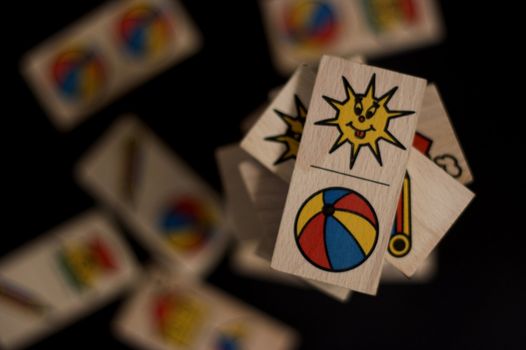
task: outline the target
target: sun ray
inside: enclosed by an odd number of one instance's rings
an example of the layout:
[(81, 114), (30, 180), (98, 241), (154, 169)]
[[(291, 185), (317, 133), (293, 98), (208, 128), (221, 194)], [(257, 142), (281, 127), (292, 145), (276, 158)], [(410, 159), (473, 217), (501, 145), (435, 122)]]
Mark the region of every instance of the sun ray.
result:
[(373, 154), (377, 160), (380, 165), (382, 166), (383, 164), (381, 155), (378, 142), (381, 139), (378, 139), (373, 143), (368, 144)]
[(287, 152), (282, 155), (282, 157), (284, 160), (293, 159), (295, 158), (297, 153), (297, 149), (288, 149)]
[(305, 119), (307, 114), (307, 110), (297, 95), (295, 95), (295, 103), (297, 111), (297, 114), (298, 118), (303, 119)]
[(388, 116), (388, 119), (392, 119), (405, 116), (410, 115), (414, 113), (413, 111), (396, 111), (394, 112), (390, 112)]
[(376, 74), (373, 74), (368, 85), (366, 90), (365, 97), (369, 99), (374, 99), (375, 92), (375, 88)]
[(287, 127), (284, 134), (266, 137), (264, 140), (282, 143), (286, 148), (274, 163), (274, 165), (296, 158), (297, 153), (306, 118), (307, 110), (297, 95), (296, 94), (294, 100), (296, 111), (296, 116), (289, 115), (276, 109), (274, 111)]
[(340, 147), (343, 143), (347, 142), (347, 139), (342, 133), (339, 138), (333, 145), (329, 151), (330, 154)]
[(378, 103), (383, 106), (385, 107), (394, 95), (398, 88), (399, 87), (394, 87), (386, 93), (380, 97), (378, 99)]
[(284, 135), (278, 135), (274, 136), (268, 137), (265, 139), (271, 141), (283, 142), (287, 140), (287, 137)]
[(346, 78), (342, 76), (343, 83), (345, 88), (346, 98), (345, 102), (351, 101), (352, 98), (356, 98), (356, 94), (354, 90), (351, 85)]
[(363, 146), (361, 145), (356, 145), (352, 144), (351, 146), (350, 165), (351, 170), (356, 160), (361, 147)]
[(331, 119), (327, 119), (319, 121), (314, 123), (316, 125), (320, 125), (331, 126), (336, 125), (336, 127), (339, 123), (338, 122), (338, 118), (329, 118)]
[(331, 107), (337, 111), (338, 111), (346, 104), (339, 101), (337, 100), (326, 96), (322, 96), (322, 97)]
[(380, 139), (382, 139), (392, 144), (401, 149), (405, 150), (406, 148), (403, 144), (402, 145), (398, 139), (397, 139), (386, 129), (382, 135), (381, 134)]
[(292, 131), (293, 132), (298, 134), (302, 133), (303, 129), (304, 121), (303, 121), (299, 119), (288, 116), (285, 116), (282, 118), (284, 121)]

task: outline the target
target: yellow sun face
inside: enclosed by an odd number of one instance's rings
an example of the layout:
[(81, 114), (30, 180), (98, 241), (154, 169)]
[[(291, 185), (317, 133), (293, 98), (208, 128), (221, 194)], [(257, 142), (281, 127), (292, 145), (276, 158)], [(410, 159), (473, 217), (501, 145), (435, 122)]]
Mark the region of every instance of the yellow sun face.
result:
[(340, 135), (328, 153), (331, 153), (347, 142), (351, 144), (350, 168), (352, 169), (360, 150), (364, 146), (368, 146), (381, 166), (382, 162), (379, 146), (379, 141), (384, 140), (402, 149), (406, 149), (388, 130), (389, 123), (391, 119), (415, 113), (412, 111), (391, 111), (387, 105), (390, 100), (396, 92), (397, 87), (395, 87), (380, 97), (375, 97), (375, 75), (374, 73), (364, 94), (357, 94), (347, 80), (343, 76), (343, 83), (346, 95), (346, 100), (339, 101), (326, 96), (322, 96), (337, 112), (335, 117), (317, 122), (316, 125), (334, 126), (338, 128)]
[(282, 155), (275, 161), (275, 165), (286, 161), (290, 159), (295, 159), (297, 154), (307, 113), (307, 110), (297, 95), (295, 95), (296, 116), (291, 116), (277, 110), (273, 110), (283, 121), (287, 125), (287, 129), (284, 134), (268, 137), (265, 139), (269, 141), (279, 142), (285, 145), (286, 148)]

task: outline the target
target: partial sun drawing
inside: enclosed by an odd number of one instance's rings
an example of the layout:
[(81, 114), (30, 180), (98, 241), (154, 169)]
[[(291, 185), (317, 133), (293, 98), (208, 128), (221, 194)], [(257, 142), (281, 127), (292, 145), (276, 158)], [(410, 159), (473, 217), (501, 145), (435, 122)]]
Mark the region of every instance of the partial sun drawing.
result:
[(379, 140), (384, 140), (393, 145), (405, 150), (405, 146), (393, 135), (388, 130), (390, 120), (400, 117), (409, 115), (414, 113), (414, 111), (391, 111), (387, 106), (389, 102), (394, 95), (398, 87), (393, 88), (383, 95), (379, 97), (375, 97), (375, 81), (376, 75), (373, 74), (364, 95), (356, 93), (350, 83), (343, 77), (343, 84), (345, 89), (346, 97), (342, 102), (326, 96), (322, 96), (331, 106), (337, 112), (335, 117), (319, 121), (315, 125), (332, 126), (337, 127), (340, 133), (339, 137), (329, 151), (330, 154), (347, 142), (351, 144), (350, 168), (352, 168), (357, 158), (361, 148), (365, 146), (369, 147), (380, 165), (383, 166), (379, 145)]
[(268, 137), (265, 140), (277, 142), (284, 144), (286, 148), (279, 158), (275, 161), (274, 165), (284, 162), (291, 159), (296, 159), (300, 141), (304, 126), (307, 113), (307, 110), (297, 95), (295, 95), (296, 116), (289, 115), (277, 110), (273, 110), (286, 125), (287, 128), (284, 134)]

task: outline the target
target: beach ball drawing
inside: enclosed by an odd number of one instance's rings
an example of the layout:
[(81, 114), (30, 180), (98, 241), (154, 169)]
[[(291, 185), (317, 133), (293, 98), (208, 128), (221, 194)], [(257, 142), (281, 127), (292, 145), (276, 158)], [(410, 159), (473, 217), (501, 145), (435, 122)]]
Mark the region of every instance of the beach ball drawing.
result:
[(331, 43), (336, 36), (338, 29), (338, 22), (335, 10), (332, 5), (323, 2), (302, 0), (295, 3), (284, 12), (284, 30), (287, 39), (300, 47), (306, 49), (320, 49)]
[(217, 225), (217, 221), (214, 214), (206, 204), (193, 197), (188, 196), (184, 196), (169, 201), (166, 207), (162, 210), (159, 221), (159, 227), (161, 232), (171, 247), (175, 250), (187, 253), (196, 252), (203, 248), (212, 236)]
[(84, 48), (76, 48), (62, 51), (54, 59), (51, 66), (51, 74), (53, 82), (60, 95), (71, 101), (87, 101), (92, 99), (100, 93), (106, 81), (106, 71), (104, 63), (101, 57), (96, 50)]
[(238, 350), (247, 349), (243, 345), (245, 341), (247, 333), (246, 324), (239, 321), (231, 322), (221, 326), (219, 329), (218, 336), (215, 342), (214, 350)]
[(148, 5), (138, 5), (127, 11), (122, 17), (118, 24), (118, 34), (123, 44), (125, 49), (131, 56), (140, 58), (154, 56), (164, 51), (171, 39), (172, 27), (168, 19), (162, 10)]
[(378, 220), (373, 207), (361, 194), (349, 189), (337, 187), (322, 189), (310, 196), (301, 206), (295, 219), (295, 237), (297, 245), (303, 256), (312, 264), (321, 269), (333, 272), (341, 272), (353, 269), (365, 262), (372, 253), (376, 245), (378, 234)]
[(379, 32), (388, 32), (401, 29), (407, 26), (414, 25), (418, 23), (420, 19), (418, 13), (417, 5), (414, 0), (362, 0), (361, 2), (364, 8), (365, 17), (374, 31)]

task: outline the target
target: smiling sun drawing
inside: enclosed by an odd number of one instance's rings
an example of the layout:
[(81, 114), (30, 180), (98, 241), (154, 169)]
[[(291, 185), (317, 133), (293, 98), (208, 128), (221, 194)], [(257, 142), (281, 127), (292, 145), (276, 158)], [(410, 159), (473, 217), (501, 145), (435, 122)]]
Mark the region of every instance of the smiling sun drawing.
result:
[(284, 144), (286, 148), (280, 157), (275, 161), (274, 165), (284, 162), (290, 159), (295, 159), (297, 154), (301, 137), (307, 114), (307, 110), (297, 95), (295, 95), (296, 116), (291, 116), (277, 110), (273, 110), (283, 121), (288, 126), (284, 134), (268, 137), (264, 140), (278, 142)]
[(391, 111), (387, 105), (390, 100), (396, 92), (397, 87), (395, 87), (380, 97), (375, 97), (375, 73), (373, 75), (364, 94), (357, 94), (345, 77), (342, 77), (346, 95), (345, 100), (341, 101), (325, 96), (322, 96), (337, 112), (335, 117), (317, 122), (316, 125), (332, 126), (337, 127), (340, 133), (339, 137), (329, 151), (330, 154), (347, 142), (351, 144), (350, 168), (352, 168), (362, 147), (368, 146), (379, 163), (382, 167), (382, 160), (379, 147), (379, 141), (384, 140), (400, 148), (405, 150), (405, 147), (388, 130), (390, 120), (400, 117), (409, 115), (414, 113), (414, 111)]

